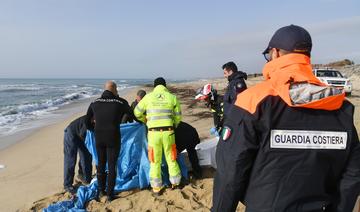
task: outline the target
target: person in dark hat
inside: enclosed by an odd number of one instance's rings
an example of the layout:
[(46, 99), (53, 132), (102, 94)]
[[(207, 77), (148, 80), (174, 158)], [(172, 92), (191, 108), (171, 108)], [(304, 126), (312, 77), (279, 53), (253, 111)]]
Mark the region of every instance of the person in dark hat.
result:
[(290, 25), (277, 30), (263, 53), (268, 61), (263, 68), (264, 81), (250, 88), (238, 95), (235, 103), (231, 108), (225, 121), (220, 139), (217, 146), (216, 155), (217, 168), (214, 181), (212, 211), (235, 211), (240, 200), (245, 205), (247, 211), (352, 211), (356, 200), (360, 192), (360, 146), (357, 132), (354, 123), (354, 106), (345, 99), (345, 95), (342, 91), (323, 83), (313, 75), (310, 60), (312, 41), (309, 32), (300, 26)]

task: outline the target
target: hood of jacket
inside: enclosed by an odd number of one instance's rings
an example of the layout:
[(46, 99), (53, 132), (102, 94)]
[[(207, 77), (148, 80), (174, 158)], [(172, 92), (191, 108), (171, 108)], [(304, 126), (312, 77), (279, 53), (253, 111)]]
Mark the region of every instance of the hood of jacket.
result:
[[(264, 66), (263, 73), (264, 78), (268, 81), (276, 92), (289, 106), (296, 107), (303, 107), (317, 109), (332, 110), (340, 108), (345, 98), (345, 94), (340, 92), (329, 92), (328, 86), (320, 81), (313, 73), (309, 57), (302, 54), (291, 53), (278, 58), (269, 62)], [(312, 89), (318, 93), (324, 92), (321, 94), (317, 95), (317, 98), (312, 98), (313, 93), (309, 89), (307, 94), (301, 95), (296, 95), (296, 92), (301, 92), (301, 89), (294, 90), (295, 88), (299, 88), (298, 83), (303, 87), (310, 83)], [(295, 95), (296, 97), (303, 96), (304, 101), (298, 99), (294, 100)]]
[(231, 74), (228, 78), (228, 80), (229, 82), (236, 79), (240, 79), (242, 78), (246, 80), (247, 80), (247, 74), (245, 72), (239, 71), (234, 72), (232, 75)]

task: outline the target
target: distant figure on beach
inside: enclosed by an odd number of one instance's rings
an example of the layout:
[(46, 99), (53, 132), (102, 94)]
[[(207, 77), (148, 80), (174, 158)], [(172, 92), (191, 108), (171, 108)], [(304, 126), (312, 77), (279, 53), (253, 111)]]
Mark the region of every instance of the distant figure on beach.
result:
[(231, 61), (222, 66), (224, 76), (228, 81), (228, 85), (225, 92), (223, 101), (224, 107), (224, 111), (225, 117), (229, 110), (231, 105), (235, 103), (237, 95), (246, 89), (247, 89), (247, 84), (246, 86), (245, 80), (247, 79), (247, 75), (245, 72), (239, 71), (235, 63)]
[(263, 53), (267, 61), (263, 69), (264, 81), (239, 94), (225, 121), (221, 137), (218, 143), (216, 155), (217, 168), (214, 182), (212, 211), (235, 211), (239, 201), (245, 204), (247, 211), (335, 211), (348, 212), (352, 211), (356, 200), (360, 192), (360, 146), (357, 132), (354, 123), (354, 106), (345, 98), (345, 94), (337, 88), (328, 86), (313, 75), (310, 60), (312, 45), (312, 40), (309, 32), (300, 26), (290, 25), (277, 30)]
[(75, 167), (77, 158), (78, 151), (80, 156), (78, 174), (77, 178), (84, 184), (89, 184), (91, 180), (92, 170), (92, 157), (90, 153), (86, 147), (84, 142), (85, 140), (87, 128), (86, 125), (86, 114), (76, 119), (69, 124), (64, 131), (64, 184), (64, 190), (73, 194), (77, 193), (73, 183), (75, 171)]
[(138, 90), (136, 98), (132, 103), (131, 106), (132, 109), (134, 110), (137, 105), (140, 101), (146, 94), (146, 91), (139, 89), (141, 90)]
[(170, 93), (166, 86), (166, 82), (164, 78), (160, 77), (154, 80), (154, 90), (148, 94), (139, 102), (134, 111), (136, 118), (146, 124), (148, 128), (148, 155), (150, 163), (150, 183), (152, 187), (154, 196), (160, 195), (163, 187), (161, 173), (162, 154), (163, 150), (168, 167), (169, 173), (169, 178), (173, 188), (178, 188), (181, 178), (180, 168), (176, 160), (177, 154), (174, 130), (179, 124), (181, 120), (181, 111), (180, 104), (176, 96)]
[(216, 89), (211, 84), (207, 84), (200, 88), (197, 92), (195, 98), (197, 100), (201, 100), (206, 102), (206, 106), (210, 108), (213, 115), (213, 119), (215, 128), (218, 133), (220, 133), (223, 125), (223, 97), (218, 94)]
[[(132, 110), (125, 99), (119, 97), (117, 91), (117, 85), (112, 81), (107, 81), (105, 85), (105, 90), (100, 97), (90, 104), (87, 113), (86, 121), (88, 129), (95, 131), (96, 149), (98, 160), (97, 172), (98, 188), (98, 199), (105, 195), (106, 179), (107, 177), (107, 201), (112, 201), (114, 198), (114, 188), (116, 181), (116, 171), (117, 161), (120, 150), (120, 142), (121, 136), (119, 126), (120, 123), (124, 122), (133, 116)], [(105, 173), (106, 162), (108, 165), (108, 174)], [(94, 128), (92, 122), (96, 123)]]
[(202, 176), (202, 170), (199, 164), (199, 160), (195, 149), (196, 145), (200, 143), (200, 139), (197, 131), (194, 127), (189, 124), (185, 122), (181, 121), (178, 126), (175, 130), (175, 140), (177, 151), (180, 153), (184, 150), (186, 149), (192, 169), (193, 176), (197, 179), (200, 179)]

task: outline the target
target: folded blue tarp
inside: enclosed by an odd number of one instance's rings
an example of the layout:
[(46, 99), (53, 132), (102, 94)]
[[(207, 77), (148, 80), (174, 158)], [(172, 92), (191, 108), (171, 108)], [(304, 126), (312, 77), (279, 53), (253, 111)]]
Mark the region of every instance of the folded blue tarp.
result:
[[(121, 148), (118, 160), (117, 174), (115, 192), (119, 192), (132, 189), (139, 188), (141, 189), (149, 187), (150, 183), (149, 176), (149, 167), (150, 167), (147, 155), (147, 148), (146, 129), (144, 125), (139, 123), (120, 124), (121, 136)], [(45, 212), (70, 211), (83, 212), (85, 207), (86, 202), (90, 201), (96, 197), (97, 187), (97, 182), (95, 178), (89, 186), (80, 186), (77, 192), (76, 198), (73, 200), (63, 201), (49, 206), (48, 208), (44, 209)], [(96, 152), (94, 134), (88, 130), (86, 137), (85, 143), (90, 153), (92, 154), (95, 164), (97, 164), (98, 158)], [(182, 176), (187, 179), (188, 177), (187, 170), (184, 159), (180, 154), (177, 160), (181, 170)], [(163, 160), (162, 169), (163, 176), (162, 174), (164, 184), (169, 184), (168, 173), (165, 160)]]

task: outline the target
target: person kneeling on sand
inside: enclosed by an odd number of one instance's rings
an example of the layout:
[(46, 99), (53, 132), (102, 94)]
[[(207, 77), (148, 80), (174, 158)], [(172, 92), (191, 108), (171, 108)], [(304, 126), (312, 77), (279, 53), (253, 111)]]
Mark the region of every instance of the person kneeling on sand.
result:
[(87, 149), (84, 142), (85, 140), (87, 128), (85, 123), (86, 119), (86, 116), (82, 116), (73, 121), (68, 125), (64, 131), (64, 184), (64, 190), (72, 194), (76, 193), (76, 189), (73, 185), (74, 176), (74, 172), (77, 159), (77, 153), (79, 152), (80, 157), (78, 174), (77, 178), (84, 184), (89, 184), (91, 180), (92, 170), (92, 157), (90, 153)]
[[(116, 84), (112, 81), (108, 81), (105, 85), (105, 90), (100, 97), (90, 104), (87, 113), (86, 121), (88, 129), (95, 132), (96, 150), (98, 158), (97, 174), (98, 186), (98, 199), (105, 195), (105, 191), (106, 177), (107, 179), (107, 201), (112, 201), (114, 198), (114, 189), (116, 181), (116, 170), (118, 157), (120, 150), (120, 142), (121, 136), (119, 126), (119, 124), (123, 122), (126, 117), (133, 117), (132, 111), (126, 100), (118, 96)], [(108, 165), (108, 174), (105, 172), (106, 162)], [(91, 125), (93, 119), (95, 123), (95, 128)]]

